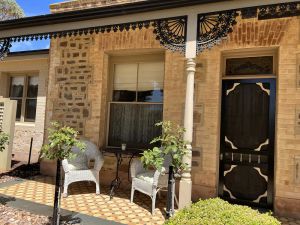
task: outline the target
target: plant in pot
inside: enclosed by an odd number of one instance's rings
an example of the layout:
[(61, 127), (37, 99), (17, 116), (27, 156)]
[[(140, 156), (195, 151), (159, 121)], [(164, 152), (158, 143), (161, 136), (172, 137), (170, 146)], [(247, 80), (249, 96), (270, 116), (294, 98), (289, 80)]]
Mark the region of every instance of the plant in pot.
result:
[(184, 139), (185, 130), (182, 126), (177, 125), (170, 121), (163, 121), (154, 125), (162, 128), (162, 132), (161, 136), (155, 138), (150, 142), (156, 146), (160, 145), (160, 147), (155, 147), (144, 152), (141, 160), (145, 168), (152, 167), (160, 171), (161, 171), (163, 166), (164, 160), (169, 156), (171, 160), (171, 163), (169, 169), (167, 208), (167, 217), (173, 216), (174, 212), (175, 183), (175, 178), (180, 177), (181, 172), (187, 168), (187, 164), (183, 162), (183, 157), (188, 153), (187, 143)]
[(76, 156), (72, 151), (72, 147), (78, 147), (81, 151), (85, 151), (85, 144), (81, 142), (77, 139), (78, 135), (78, 131), (77, 131), (72, 128), (67, 126), (63, 126), (57, 122), (51, 122), (51, 128), (48, 129), (48, 144), (45, 144), (42, 148), (42, 158), (44, 158), (57, 161), (56, 175), (55, 192), (54, 204), (53, 217), (53, 225), (58, 225), (60, 218), (60, 210), (61, 188), (61, 161), (64, 159), (70, 159)]
[(0, 131), (0, 152), (2, 152), (5, 148), (5, 147), (9, 142), (9, 135), (4, 132)]

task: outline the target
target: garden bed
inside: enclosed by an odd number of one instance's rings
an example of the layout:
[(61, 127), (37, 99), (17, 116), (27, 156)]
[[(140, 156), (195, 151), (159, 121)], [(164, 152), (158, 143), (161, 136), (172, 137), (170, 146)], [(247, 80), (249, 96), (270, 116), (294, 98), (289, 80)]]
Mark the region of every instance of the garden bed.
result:
[(1, 173), (0, 176), (0, 183), (4, 183), (10, 181), (12, 181), (18, 179), (30, 179), (30, 178), (35, 176), (40, 175), (40, 167), (39, 163), (37, 163), (33, 164), (27, 165), (23, 164), (24, 165), (20, 164), (15, 168), (7, 172)]

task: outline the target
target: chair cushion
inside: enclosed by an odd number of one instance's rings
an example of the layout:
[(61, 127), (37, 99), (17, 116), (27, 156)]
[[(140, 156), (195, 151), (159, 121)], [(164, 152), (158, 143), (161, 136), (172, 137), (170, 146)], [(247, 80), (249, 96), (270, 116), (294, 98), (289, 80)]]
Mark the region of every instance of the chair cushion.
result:
[(83, 153), (78, 153), (74, 159), (70, 159), (68, 160), (68, 164), (69, 170), (73, 171), (76, 170), (85, 170), (89, 169), (88, 166), (88, 161), (87, 156)]
[(141, 173), (136, 176), (138, 179), (148, 182), (152, 184), (153, 184), (154, 178), (154, 173), (156, 172), (152, 171), (146, 171), (148, 172)]

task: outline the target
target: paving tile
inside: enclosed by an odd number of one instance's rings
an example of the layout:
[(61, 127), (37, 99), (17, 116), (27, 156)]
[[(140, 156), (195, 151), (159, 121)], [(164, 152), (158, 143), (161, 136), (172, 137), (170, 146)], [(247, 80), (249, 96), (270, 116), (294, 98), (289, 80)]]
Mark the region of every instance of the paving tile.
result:
[[(153, 217), (150, 212), (151, 208), (151, 202), (149, 197), (137, 192), (135, 194), (134, 203), (130, 203), (129, 199), (130, 197), (130, 190), (117, 190), (114, 198), (110, 202), (109, 193), (109, 187), (101, 186), (101, 195), (95, 195), (95, 185), (90, 182), (79, 182), (69, 186), (69, 196), (66, 198), (62, 198), (61, 203), (62, 209), (77, 212), (86, 215), (131, 225), (152, 225), (163, 224), (165, 218), (163, 213), (164, 209), (165, 199), (157, 200), (157, 206), (160, 208), (155, 211), (155, 215)], [(53, 205), (54, 197), (54, 177), (37, 176), (32, 180), (26, 180), (20, 183), (16, 183), (10, 186), (6, 186), (0, 187), (0, 193), (9, 196), (49, 206)]]
[[(76, 212), (89, 216), (110, 220), (125, 224), (134, 225), (156, 225), (163, 224), (165, 219), (164, 214), (165, 199), (158, 199), (157, 205), (158, 209), (155, 210), (155, 214), (153, 217), (150, 212), (151, 202), (150, 198), (138, 192), (135, 193), (134, 203), (130, 203), (129, 199), (130, 195), (130, 190), (117, 190), (116, 195), (111, 202), (108, 194), (109, 192), (109, 188), (105, 186), (101, 187), (101, 195), (95, 195), (95, 186), (93, 183), (85, 182), (81, 182), (70, 185), (69, 190), (69, 196), (66, 198), (62, 198), (61, 205), (64, 210)], [(21, 182), (16, 182), (9, 185), (4, 185), (0, 186), (0, 194), (25, 200), (43, 205), (52, 207), (54, 199), (54, 178), (42, 176), (38, 176), (31, 180), (24, 180)], [(300, 220), (291, 219), (291, 218), (280, 217), (278, 218), (282, 223), (282, 225), (300, 225)]]

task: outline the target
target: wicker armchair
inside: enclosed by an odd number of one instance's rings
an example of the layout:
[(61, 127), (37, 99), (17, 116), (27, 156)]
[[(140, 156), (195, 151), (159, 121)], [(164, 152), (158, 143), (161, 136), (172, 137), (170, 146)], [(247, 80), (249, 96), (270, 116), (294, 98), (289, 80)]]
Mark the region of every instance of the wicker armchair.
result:
[[(73, 147), (72, 151), (77, 154), (75, 159), (68, 160), (66, 159), (62, 161), (62, 164), (65, 175), (64, 184), (64, 189), (63, 196), (66, 197), (68, 196), (68, 186), (72, 183), (80, 181), (92, 181), (96, 183), (96, 194), (100, 194), (100, 186), (99, 173), (103, 165), (104, 161), (102, 154), (99, 150), (97, 146), (91, 142), (86, 140), (82, 140), (86, 145), (86, 150), (82, 153), (77, 147)], [(94, 160), (94, 166), (91, 170), (89, 167), (90, 160)]]
[(171, 163), (171, 159), (169, 158), (165, 158), (164, 164), (162, 169), (161, 171), (155, 170), (156, 171), (147, 170), (144, 168), (140, 160), (138, 159), (134, 159), (131, 165), (132, 188), (131, 189), (131, 198), (130, 202), (133, 202), (134, 194), (135, 190), (139, 191), (151, 197), (152, 201), (152, 208), (151, 213), (154, 214), (156, 200), (156, 196), (159, 191), (168, 187), (168, 174), (169, 166)]

